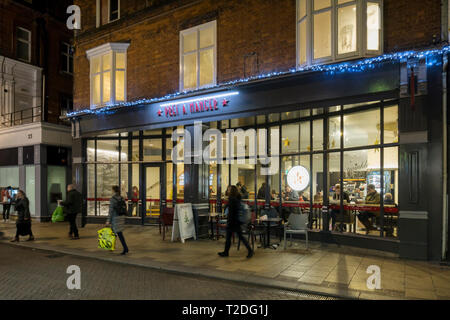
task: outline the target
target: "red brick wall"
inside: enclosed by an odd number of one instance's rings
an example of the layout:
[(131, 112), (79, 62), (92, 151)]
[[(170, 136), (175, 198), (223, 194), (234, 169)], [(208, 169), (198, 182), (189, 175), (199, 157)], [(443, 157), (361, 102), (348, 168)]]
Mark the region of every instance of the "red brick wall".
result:
[[(82, 32), (76, 42), (74, 90), (74, 102), (76, 108), (88, 107), (90, 94), (89, 79), (89, 63), (86, 57), (86, 51), (107, 42), (115, 42), (130, 41), (128, 52), (127, 88), (128, 100), (134, 100), (143, 97), (156, 97), (179, 91), (179, 32), (185, 29), (217, 19), (217, 53), (217, 83), (242, 78), (253, 73), (263, 73), (294, 68), (296, 61), (296, 0), (211, 0), (153, 1), (167, 3), (153, 8), (145, 8), (135, 0), (121, 0), (121, 20), (95, 29), (95, 0), (78, 0), (74, 2), (82, 8)], [(433, 35), (440, 35), (440, 0), (384, 0), (384, 31), (385, 53), (413, 47), (427, 46), (433, 43)]]
[[(60, 45), (62, 41), (71, 43), (72, 34), (66, 27), (65, 22), (59, 21), (49, 15), (41, 13), (26, 6), (17, 4), (10, 0), (0, 0), (0, 54), (16, 60), (15, 30), (18, 26), (26, 28), (32, 32), (31, 64), (41, 67), (45, 67), (47, 59), (47, 74), (46, 83), (48, 100), (47, 98), (48, 121), (54, 123), (58, 123), (60, 114), (60, 98), (61, 94), (72, 95), (73, 91), (73, 77), (60, 73), (61, 67), (60, 54), (61, 50)], [(46, 45), (42, 38), (38, 36), (38, 26), (36, 21), (39, 17), (45, 20), (46, 32), (48, 40)], [(47, 46), (47, 56), (45, 55), (44, 46)]]

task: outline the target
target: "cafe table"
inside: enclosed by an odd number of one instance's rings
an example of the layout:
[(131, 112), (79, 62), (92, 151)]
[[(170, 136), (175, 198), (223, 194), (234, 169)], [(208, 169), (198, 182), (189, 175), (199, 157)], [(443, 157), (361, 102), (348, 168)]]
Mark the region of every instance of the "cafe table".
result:
[(258, 221), (261, 223), (265, 223), (267, 226), (267, 239), (264, 248), (268, 248), (277, 249), (273, 247), (272, 247), (270, 243), (270, 228), (272, 223), (274, 224), (278, 224), (281, 222), (281, 218), (270, 218), (263, 220), (259, 219)]

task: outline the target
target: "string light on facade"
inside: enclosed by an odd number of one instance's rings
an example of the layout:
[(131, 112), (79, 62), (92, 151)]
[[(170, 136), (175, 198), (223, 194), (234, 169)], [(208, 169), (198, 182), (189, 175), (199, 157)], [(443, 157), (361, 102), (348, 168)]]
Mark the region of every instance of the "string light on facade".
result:
[(142, 105), (146, 105), (171, 100), (175, 98), (181, 97), (208, 89), (220, 88), (222, 87), (233, 86), (263, 79), (268, 79), (286, 75), (299, 74), (305, 72), (323, 72), (332, 75), (340, 73), (359, 73), (374, 69), (379, 63), (386, 62), (400, 62), (409, 59), (426, 59), (426, 65), (430, 67), (441, 63), (437, 56), (450, 53), (450, 45), (439, 49), (433, 49), (419, 52), (415, 51), (410, 51), (387, 54), (375, 57), (364, 59), (353, 63), (349, 62), (327, 65), (316, 65), (301, 67), (287, 71), (275, 72), (268, 73), (241, 79), (234, 80), (205, 88), (181, 91), (181, 92), (172, 93), (162, 97), (141, 99), (133, 101), (114, 104), (93, 110), (89, 109), (84, 109), (68, 113), (66, 117), (71, 118), (83, 115), (107, 115), (112, 114), (124, 107), (132, 107)]

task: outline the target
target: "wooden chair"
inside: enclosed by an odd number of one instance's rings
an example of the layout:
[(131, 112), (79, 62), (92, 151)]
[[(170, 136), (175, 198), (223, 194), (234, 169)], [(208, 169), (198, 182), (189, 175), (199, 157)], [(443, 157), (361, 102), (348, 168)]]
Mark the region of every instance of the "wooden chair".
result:
[(164, 208), (160, 219), (161, 220), (160, 223), (162, 224), (162, 228), (163, 240), (165, 240), (165, 235), (167, 229), (168, 232), (168, 227), (171, 226), (173, 226), (174, 212), (174, 208)]

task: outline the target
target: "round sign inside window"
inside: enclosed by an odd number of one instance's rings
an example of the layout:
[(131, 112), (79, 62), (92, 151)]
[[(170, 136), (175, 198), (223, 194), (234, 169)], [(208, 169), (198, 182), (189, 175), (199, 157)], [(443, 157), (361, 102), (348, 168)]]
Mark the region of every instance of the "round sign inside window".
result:
[(288, 184), (293, 190), (298, 191), (302, 191), (307, 188), (308, 184), (309, 186), (310, 178), (309, 173), (307, 169), (302, 166), (294, 166), (294, 167), (290, 169), (287, 175), (287, 182)]

